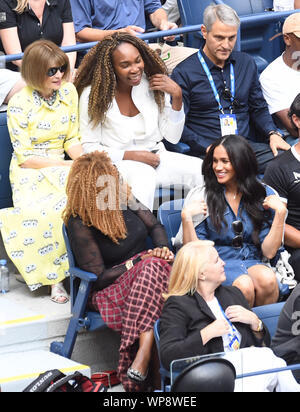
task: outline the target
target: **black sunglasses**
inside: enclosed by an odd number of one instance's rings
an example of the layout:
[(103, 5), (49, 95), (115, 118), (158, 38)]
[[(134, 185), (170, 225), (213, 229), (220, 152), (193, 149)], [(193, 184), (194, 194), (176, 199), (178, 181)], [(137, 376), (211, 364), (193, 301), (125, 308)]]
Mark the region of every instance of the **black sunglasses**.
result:
[(243, 230), (244, 230), (243, 226), (243, 222), (239, 220), (232, 222), (232, 228), (234, 232), (235, 236), (232, 240), (232, 246), (235, 248), (241, 248), (243, 244)]
[(47, 74), (48, 77), (53, 77), (57, 72), (58, 71), (62, 72), (60, 73), (65, 73), (65, 72), (67, 69), (68, 65), (66, 64), (63, 65), (59, 67), (53, 67), (48, 69)]
[(235, 98), (232, 95), (231, 91), (226, 86), (222, 92), (222, 98), (227, 101), (231, 101), (232, 107), (235, 109), (240, 108), (241, 106), (240, 102)]

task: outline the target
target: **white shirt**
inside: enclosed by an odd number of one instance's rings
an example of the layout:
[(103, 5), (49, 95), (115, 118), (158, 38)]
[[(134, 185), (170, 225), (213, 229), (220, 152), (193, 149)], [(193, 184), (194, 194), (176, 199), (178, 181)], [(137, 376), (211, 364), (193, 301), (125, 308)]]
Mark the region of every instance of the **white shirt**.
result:
[(290, 107), (294, 99), (300, 92), (300, 71), (293, 69), (286, 64), (283, 59), (283, 55), (281, 55), (271, 63), (267, 67), (262, 73), (260, 77), (260, 81), (263, 93), (269, 107), (270, 114), (273, 114)]
[(90, 123), (88, 113), (88, 102), (90, 90), (90, 86), (84, 89), (81, 95), (79, 104), (80, 131), (82, 138), (81, 142), (85, 153), (97, 150), (102, 151), (106, 151), (114, 163), (123, 159), (125, 150), (164, 150), (164, 145), (160, 141), (164, 138), (175, 145), (180, 140), (184, 125), (185, 119), (183, 105), (180, 111), (174, 111), (171, 106), (169, 94), (165, 94), (165, 108), (161, 113), (154, 99), (154, 94), (149, 88), (149, 82), (144, 75), (139, 85), (132, 88), (132, 98), (135, 105), (140, 112), (138, 117), (128, 117), (121, 114), (117, 103), (115, 97), (106, 115), (104, 123), (98, 125), (93, 129)]
[(293, 10), (294, 8), (294, 0), (274, 0), (273, 4), (274, 10), (275, 11), (280, 11)]
[(208, 302), (206, 302), (213, 314), (217, 320), (221, 319), (225, 319), (229, 325), (230, 327), (230, 331), (228, 334), (222, 335), (223, 344), (224, 348), (224, 352), (227, 352), (232, 351), (231, 346), (230, 348), (230, 343), (232, 339), (232, 335), (236, 335), (240, 343), (241, 341), (241, 334), (237, 331), (236, 327), (233, 331), (232, 324), (228, 322), (228, 319), (226, 319), (224, 312), (221, 308), (219, 303), (216, 297), (214, 299)]

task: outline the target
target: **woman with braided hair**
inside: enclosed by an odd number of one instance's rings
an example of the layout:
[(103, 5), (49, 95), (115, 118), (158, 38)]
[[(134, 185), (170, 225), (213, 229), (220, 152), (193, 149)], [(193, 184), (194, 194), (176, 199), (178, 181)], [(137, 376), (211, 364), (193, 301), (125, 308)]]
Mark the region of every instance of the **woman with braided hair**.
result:
[[(129, 187), (124, 183), (117, 170), (106, 153), (96, 151), (82, 156), (73, 163), (69, 176), (66, 190), (68, 199), (63, 218), (67, 228), (71, 246), (78, 266), (83, 270), (97, 274), (98, 278), (93, 287), (89, 302), (91, 309), (99, 312), (108, 326), (121, 334), (120, 353), (118, 371), (118, 375), (126, 391), (139, 391), (145, 389), (145, 384), (149, 384), (152, 370), (150, 362), (154, 339), (153, 332), (153, 325), (160, 315), (163, 302), (162, 293), (167, 290), (169, 275), (171, 267), (169, 263), (173, 261), (173, 253), (167, 248), (168, 240), (164, 229), (151, 212), (138, 202), (132, 195)], [(147, 235), (151, 237), (154, 249), (147, 249), (146, 244)], [(148, 368), (150, 378), (146, 380)]]
[(83, 60), (79, 68), (75, 82), (80, 98), (80, 127), (84, 152), (106, 151), (114, 163), (131, 187), (136, 198), (152, 211), (155, 187), (167, 187), (173, 185), (189, 189), (203, 182), (201, 173), (202, 159), (166, 151), (162, 142), (163, 138), (175, 145), (180, 139), (185, 120), (181, 88), (169, 78), (163, 61), (140, 39), (125, 33), (115, 33), (94, 46)]

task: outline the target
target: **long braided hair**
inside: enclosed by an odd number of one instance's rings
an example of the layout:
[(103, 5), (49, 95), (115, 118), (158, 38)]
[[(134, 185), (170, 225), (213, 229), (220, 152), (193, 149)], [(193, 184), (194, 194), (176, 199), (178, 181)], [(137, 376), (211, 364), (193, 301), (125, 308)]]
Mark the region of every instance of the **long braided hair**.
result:
[(111, 239), (114, 243), (118, 243), (118, 240), (127, 238), (127, 229), (123, 217), (122, 208), (126, 207), (131, 193), (128, 185), (123, 183), (121, 178), (117, 169), (112, 163), (108, 155), (104, 152), (95, 151), (81, 156), (74, 161), (69, 174), (66, 188), (67, 198), (67, 204), (63, 214), (64, 223), (67, 225), (70, 217), (74, 217), (79, 216), (85, 225), (95, 227)]
[[(101, 41), (87, 53), (78, 69), (76, 78), (74, 83), (80, 97), (84, 88), (91, 86), (90, 96), (89, 94), (88, 112), (92, 127), (96, 127), (99, 123), (103, 123), (107, 112), (113, 100), (116, 91), (117, 83), (112, 60), (112, 56), (117, 47), (123, 43), (129, 43), (137, 48), (144, 62), (144, 71), (147, 78), (155, 74), (167, 74), (166, 66), (159, 56), (142, 40), (126, 33), (119, 33), (117, 32)], [(164, 98), (164, 92), (160, 91), (154, 91), (154, 97), (160, 111), (162, 111), (165, 103)]]

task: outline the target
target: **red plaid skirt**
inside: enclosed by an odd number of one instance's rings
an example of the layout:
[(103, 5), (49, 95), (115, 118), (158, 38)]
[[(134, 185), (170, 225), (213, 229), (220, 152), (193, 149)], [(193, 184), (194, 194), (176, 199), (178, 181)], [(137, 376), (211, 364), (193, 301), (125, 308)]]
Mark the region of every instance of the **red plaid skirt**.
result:
[[(103, 290), (93, 293), (91, 301), (91, 304), (94, 309), (99, 311), (102, 317), (109, 327), (121, 333), (120, 353), (118, 369), (118, 376), (126, 391), (135, 391), (142, 390), (140, 385), (138, 385), (127, 377), (127, 370), (131, 365), (136, 355), (137, 347), (136, 343), (142, 333), (152, 329), (156, 320), (160, 317), (162, 308), (164, 301), (161, 294), (167, 290), (171, 266), (164, 260), (152, 257), (140, 261), (129, 270), (124, 273), (112, 284)], [(143, 252), (133, 257), (132, 260), (145, 253)]]

